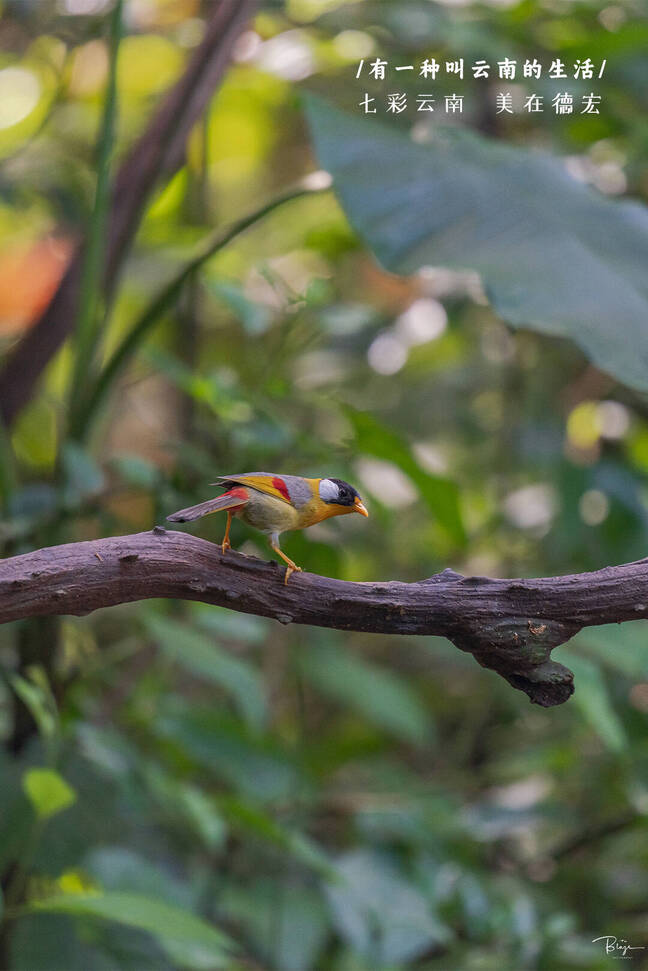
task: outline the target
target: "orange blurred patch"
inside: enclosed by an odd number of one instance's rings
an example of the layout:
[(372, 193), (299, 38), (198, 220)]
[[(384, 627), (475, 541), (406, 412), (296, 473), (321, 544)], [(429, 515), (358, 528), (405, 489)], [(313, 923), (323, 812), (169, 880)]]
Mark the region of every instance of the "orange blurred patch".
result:
[(13, 335), (29, 328), (38, 318), (49, 302), (59, 283), (73, 251), (73, 241), (66, 238), (49, 238), (32, 242), (22, 243), (0, 250), (0, 336)]
[(409, 305), (415, 297), (419, 295), (421, 290), (420, 280), (416, 276), (402, 277), (382, 270), (373, 260), (361, 260), (360, 267), (362, 284), (368, 293), (373, 295), (380, 301), (384, 308), (393, 312), (399, 312)]
[(136, 0), (132, 0), (129, 12), (130, 19), (141, 29), (147, 29), (173, 26), (188, 18), (198, 16), (199, 6), (198, 0)]

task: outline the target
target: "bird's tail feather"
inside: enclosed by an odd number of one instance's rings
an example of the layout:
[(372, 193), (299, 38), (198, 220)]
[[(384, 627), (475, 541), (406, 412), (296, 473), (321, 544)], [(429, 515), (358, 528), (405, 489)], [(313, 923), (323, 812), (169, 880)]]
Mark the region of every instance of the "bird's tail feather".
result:
[(173, 522), (190, 522), (217, 511), (230, 509), (243, 506), (247, 501), (247, 496), (242, 496), (240, 492), (237, 494), (229, 492), (218, 497), (178, 511), (167, 517), (167, 520)]

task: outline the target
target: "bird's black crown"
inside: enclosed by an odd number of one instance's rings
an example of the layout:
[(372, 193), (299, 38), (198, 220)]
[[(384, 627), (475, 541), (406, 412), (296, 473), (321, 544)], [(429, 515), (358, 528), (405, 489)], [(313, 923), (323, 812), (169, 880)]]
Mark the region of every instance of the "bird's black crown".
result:
[(329, 480), (338, 486), (338, 497), (331, 501), (338, 505), (349, 506), (354, 506), (356, 498), (360, 499), (359, 494), (355, 488), (343, 480), (335, 478)]

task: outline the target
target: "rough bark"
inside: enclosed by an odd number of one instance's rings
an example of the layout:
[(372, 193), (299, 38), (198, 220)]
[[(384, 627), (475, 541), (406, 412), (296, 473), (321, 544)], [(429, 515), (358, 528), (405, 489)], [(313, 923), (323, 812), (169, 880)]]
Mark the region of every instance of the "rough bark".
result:
[[(147, 204), (161, 177), (168, 177), (183, 164), (187, 136), (205, 108), (223, 76), (236, 41), (255, 9), (257, 0), (214, 0), (204, 39), (191, 57), (183, 75), (162, 102), (146, 129), (120, 167), (113, 186), (105, 264), (104, 287), (107, 298), (112, 293), (119, 271)], [(0, 374), (0, 418), (7, 427), (11, 426), (21, 410), (31, 399), (35, 385), (46, 366), (75, 326), (84, 245), (81, 241), (57, 290), (38, 321), (9, 356)]]
[(0, 623), (33, 616), (64, 614), (84, 615), (98, 608), (150, 598), (174, 598), (199, 601), (278, 620), (282, 624), (297, 623), (338, 629), (393, 634), (442, 635), (529, 696), (532, 702), (547, 707), (565, 702), (573, 693), (573, 675), (566, 667), (551, 660), (551, 651), (584, 627), (648, 617), (648, 559), (584, 574), (536, 579), (497, 579), (464, 576), (449, 570), (419, 582), (347, 582), (305, 573), (294, 574), (284, 585), (284, 567), (231, 551), (223, 556), (220, 547), (188, 534), (156, 527), (150, 532), (63, 545), (37, 551), (0, 561)]

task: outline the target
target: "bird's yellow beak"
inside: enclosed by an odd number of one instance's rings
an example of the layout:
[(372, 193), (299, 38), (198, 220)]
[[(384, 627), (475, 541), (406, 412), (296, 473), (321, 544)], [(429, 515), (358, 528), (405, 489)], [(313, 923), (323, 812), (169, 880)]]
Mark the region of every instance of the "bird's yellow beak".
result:
[(359, 497), (356, 497), (354, 501), (354, 511), (368, 518), (369, 514), (366, 508), (363, 504)]

